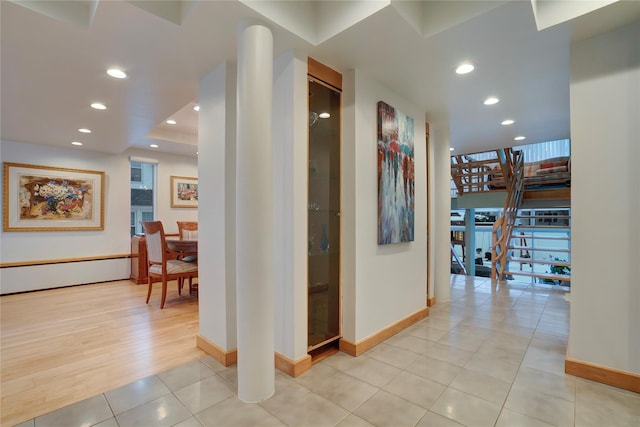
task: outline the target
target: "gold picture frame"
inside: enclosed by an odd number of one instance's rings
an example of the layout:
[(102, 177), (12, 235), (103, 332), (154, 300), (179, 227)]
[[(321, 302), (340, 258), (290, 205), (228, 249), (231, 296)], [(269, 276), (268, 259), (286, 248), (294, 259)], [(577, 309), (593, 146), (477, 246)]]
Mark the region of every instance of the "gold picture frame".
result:
[(198, 179), (193, 177), (171, 176), (171, 208), (198, 208)]
[(3, 208), (3, 230), (8, 232), (19, 231), (79, 231), (104, 230), (104, 190), (105, 172), (4, 162), (3, 185), (4, 189)]

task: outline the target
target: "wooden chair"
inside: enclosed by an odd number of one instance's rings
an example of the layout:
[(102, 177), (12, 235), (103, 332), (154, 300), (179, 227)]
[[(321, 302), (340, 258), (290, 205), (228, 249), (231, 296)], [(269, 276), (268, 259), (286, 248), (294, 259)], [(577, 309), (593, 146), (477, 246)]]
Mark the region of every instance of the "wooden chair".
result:
[(162, 282), (162, 296), (160, 309), (163, 308), (166, 300), (167, 284), (168, 280), (178, 280), (179, 285), (178, 288), (180, 295), (181, 291), (180, 280), (186, 278), (191, 279), (198, 276), (198, 268), (197, 263), (178, 260), (169, 259), (169, 252), (166, 243), (164, 230), (161, 221), (147, 221), (142, 223), (145, 232), (148, 263), (148, 290), (146, 302), (148, 304), (152, 290), (152, 284), (155, 282)]
[(198, 221), (177, 221), (178, 228), (179, 234), (179, 238), (182, 240), (198, 240)]
[[(198, 221), (177, 221), (179, 236), (180, 240), (198, 240)], [(197, 256), (186, 256), (178, 258), (186, 262), (197, 262)], [(189, 285), (190, 295), (194, 291), (192, 277), (189, 280)], [(179, 286), (182, 290), (184, 280), (180, 280)]]

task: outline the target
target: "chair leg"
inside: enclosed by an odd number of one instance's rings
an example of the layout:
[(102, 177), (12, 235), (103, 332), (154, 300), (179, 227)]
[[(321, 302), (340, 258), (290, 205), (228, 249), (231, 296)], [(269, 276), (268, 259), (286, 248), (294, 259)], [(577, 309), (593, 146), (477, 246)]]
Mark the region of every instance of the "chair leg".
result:
[(165, 278), (162, 283), (162, 290), (161, 309), (164, 307), (166, 299), (167, 289), (167, 282)]
[(181, 277), (177, 279), (178, 283), (178, 294), (181, 295), (181, 293), (184, 283), (184, 278)]
[(147, 305), (149, 302), (152, 291), (152, 282), (150, 277), (148, 280), (148, 289), (146, 301)]

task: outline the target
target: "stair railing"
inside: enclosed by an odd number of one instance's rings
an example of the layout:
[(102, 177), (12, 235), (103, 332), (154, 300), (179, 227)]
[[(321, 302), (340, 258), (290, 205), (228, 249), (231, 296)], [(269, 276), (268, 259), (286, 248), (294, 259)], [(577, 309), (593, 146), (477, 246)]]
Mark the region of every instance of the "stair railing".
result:
[(453, 244), (450, 244), (450, 248), (452, 257), (455, 261), (455, 263), (460, 271), (461, 271), (463, 275), (467, 275), (467, 272), (465, 267), (463, 263), (457, 254), (454, 249)]
[(516, 220), (517, 212), (521, 203), (524, 190), (524, 183), (523, 179), (524, 169), (524, 157), (522, 151), (514, 151), (509, 148), (502, 150), (498, 150), (498, 156), (502, 168), (507, 190), (507, 196), (504, 205), (502, 214), (494, 223), (492, 235), (492, 278), (502, 279), (508, 259), (508, 248), (512, 233)]
[[(468, 193), (472, 193), (492, 191), (496, 184), (495, 179), (501, 175), (494, 167), (501, 162), (498, 158), (494, 158), (480, 160), (474, 159), (474, 153), (466, 155), (456, 155), (451, 157), (451, 176), (459, 195), (463, 195)], [(504, 150), (496, 150), (499, 158), (500, 152)], [(487, 154), (485, 153), (475, 153), (478, 154)]]

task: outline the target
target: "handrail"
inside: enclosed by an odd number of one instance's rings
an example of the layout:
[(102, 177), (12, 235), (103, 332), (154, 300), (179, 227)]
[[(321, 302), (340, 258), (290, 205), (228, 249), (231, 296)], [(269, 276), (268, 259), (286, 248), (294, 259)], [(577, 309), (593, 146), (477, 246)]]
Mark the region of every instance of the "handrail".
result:
[(494, 224), (492, 236), (492, 278), (501, 279), (506, 268), (508, 253), (508, 247), (511, 236), (516, 220), (517, 212), (521, 204), (524, 186), (523, 176), (524, 172), (524, 157), (521, 151), (514, 151), (506, 148), (504, 154), (499, 153), (500, 162), (505, 180), (508, 184), (508, 192), (503, 209), (503, 213)]
[(454, 249), (453, 244), (450, 244), (450, 247), (451, 253), (456, 263), (461, 269), (464, 275), (467, 275), (467, 273), (466, 269), (464, 265), (457, 254)]

